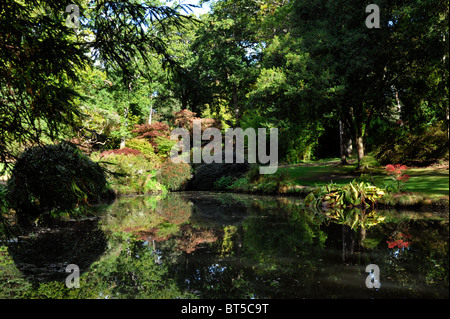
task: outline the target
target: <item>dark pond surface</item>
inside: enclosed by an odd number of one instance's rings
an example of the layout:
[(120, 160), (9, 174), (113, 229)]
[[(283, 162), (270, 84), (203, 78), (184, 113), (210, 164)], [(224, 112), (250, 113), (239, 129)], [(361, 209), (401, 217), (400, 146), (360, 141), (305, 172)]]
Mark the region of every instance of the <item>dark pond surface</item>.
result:
[[(303, 208), (301, 199), (237, 194), (198, 192), (171, 193), (166, 197), (154, 196), (121, 198), (111, 205), (96, 209), (100, 219), (61, 222), (58, 228), (43, 229), (0, 245), (0, 298), (283, 298), (449, 298), (448, 241), (449, 235), (448, 212), (366, 211), (316, 212)], [(76, 264), (80, 270), (79, 288), (66, 288), (66, 266)], [(370, 263), (379, 267), (380, 288), (368, 288), (366, 267)]]

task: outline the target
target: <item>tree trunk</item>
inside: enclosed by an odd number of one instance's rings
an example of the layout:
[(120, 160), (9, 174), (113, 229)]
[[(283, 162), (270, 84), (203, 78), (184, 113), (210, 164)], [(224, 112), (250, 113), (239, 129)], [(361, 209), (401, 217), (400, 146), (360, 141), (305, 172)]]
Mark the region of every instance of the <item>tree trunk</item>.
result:
[(365, 151), (363, 138), (364, 137), (359, 134), (358, 133), (355, 139), (358, 159), (358, 166), (365, 155)]
[(233, 86), (233, 100), (235, 115), (236, 125), (238, 124), (239, 120), (239, 109), (238, 102), (237, 87), (235, 83)]
[(361, 108), (357, 108), (356, 110), (352, 107), (351, 106), (350, 111), (351, 117), (353, 118), (352, 129), (353, 135), (354, 133), (357, 154), (358, 160), (358, 168), (359, 168), (361, 160), (363, 159), (365, 155), (364, 140), (365, 131), (362, 119), (362, 112)]
[[(124, 111), (124, 115), (125, 121), (124, 125), (125, 129), (127, 128), (128, 124), (128, 116), (129, 108), (127, 107)], [(120, 150), (121, 149), (125, 148), (126, 137), (124, 135), (121, 140), (120, 146)]]
[(346, 131), (346, 127), (344, 124), (340, 119), (339, 121), (339, 126), (340, 146), (340, 150), (341, 164), (347, 164), (347, 159), (350, 155), (352, 152), (353, 147), (352, 146), (352, 140), (349, 136), (347, 129)]

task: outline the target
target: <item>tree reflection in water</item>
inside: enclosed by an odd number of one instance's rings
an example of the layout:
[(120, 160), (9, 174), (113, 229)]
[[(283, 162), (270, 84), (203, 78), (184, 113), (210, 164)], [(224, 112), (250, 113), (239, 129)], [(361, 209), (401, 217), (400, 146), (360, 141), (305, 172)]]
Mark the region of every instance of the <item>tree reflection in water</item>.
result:
[[(188, 193), (183, 192), (161, 197), (156, 196), (124, 198), (101, 210), (100, 230), (108, 237), (107, 249), (81, 276), (80, 289), (75, 292), (54, 284), (45, 286), (46, 290), (59, 288), (61, 298), (69, 298), (76, 294), (77, 298), (173, 298), (178, 297), (223, 298), (448, 298), (448, 214), (429, 214), (426, 219), (419, 214), (408, 214), (391, 211), (332, 210), (314, 211), (304, 208), (301, 199), (236, 194)], [(380, 267), (382, 288), (377, 291), (365, 287), (365, 267), (372, 262)], [(0, 289), (12, 291), (14, 287), (2, 285)], [(30, 291), (35, 287), (24, 294), (29, 297), (36, 297)], [(4, 271), (0, 268), (0, 276), (6, 276)]]

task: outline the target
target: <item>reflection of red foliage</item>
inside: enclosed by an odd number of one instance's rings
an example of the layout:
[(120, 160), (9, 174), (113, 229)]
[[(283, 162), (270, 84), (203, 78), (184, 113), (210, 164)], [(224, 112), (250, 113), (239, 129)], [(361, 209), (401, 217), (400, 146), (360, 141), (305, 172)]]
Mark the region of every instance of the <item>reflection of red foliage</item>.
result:
[(218, 239), (213, 230), (199, 229), (195, 229), (190, 227), (186, 225), (183, 230), (183, 236), (178, 239), (178, 247), (181, 251), (185, 251), (186, 253), (190, 253), (196, 250), (198, 245), (205, 243), (210, 243), (214, 242)]
[(411, 238), (411, 235), (403, 234), (404, 233), (399, 233), (397, 238), (400, 237), (400, 239), (395, 240), (391, 241), (387, 241), (388, 245), (388, 248), (392, 249), (393, 248), (397, 247), (401, 249), (404, 248), (408, 248), (411, 242), (409, 241), (405, 241), (402, 239), (406, 239)]
[(403, 248), (407, 248), (409, 246), (410, 242), (406, 242), (401, 239), (394, 241), (387, 241), (388, 245), (388, 248), (396, 248), (394, 247)]

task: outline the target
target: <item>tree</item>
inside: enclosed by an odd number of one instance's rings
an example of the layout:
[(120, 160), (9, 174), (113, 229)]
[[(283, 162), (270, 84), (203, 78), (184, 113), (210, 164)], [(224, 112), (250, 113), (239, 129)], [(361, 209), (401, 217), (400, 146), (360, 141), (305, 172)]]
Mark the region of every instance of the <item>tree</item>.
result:
[(79, 95), (74, 89), (73, 84), (78, 80), (77, 69), (87, 63), (86, 48), (77, 45), (72, 30), (63, 25), (60, 5), (55, 1), (30, 1), (25, 5), (15, 1), (7, 0), (0, 4), (0, 27), (2, 31), (0, 35), (0, 158), (3, 163), (18, 157), (18, 145), (32, 145), (38, 143), (44, 138), (55, 140), (66, 125), (73, 123), (76, 116), (79, 112), (74, 102)]
[(293, 8), (293, 2), (281, 1), (262, 1), (258, 12), (261, 26), (258, 34), (263, 48), (258, 64), (258, 75), (256, 81), (250, 86), (246, 103), (247, 111), (243, 117), (243, 126), (248, 127), (277, 127), (280, 131), (279, 156), (288, 162), (295, 162), (312, 159), (318, 144), (318, 139), (323, 131), (323, 123), (328, 115), (325, 103), (329, 94), (319, 82), (324, 81), (325, 73), (309, 67), (311, 63), (309, 55), (301, 47), (301, 38), (293, 35), (294, 26), (292, 22)]
[(162, 6), (153, 1), (74, 1), (81, 13), (80, 28), (76, 31), (66, 26), (61, 3), (53, 0), (32, 0), (24, 4), (11, 0), (1, 2), (0, 11), (0, 90), (0, 157), (3, 162), (16, 158), (18, 152), (13, 150), (13, 145), (38, 144), (46, 137), (48, 142), (63, 138), (62, 133), (73, 127), (80, 112), (76, 102), (80, 95), (75, 89), (75, 84), (81, 80), (79, 70), (95, 61), (106, 68), (120, 69), (123, 74), (123, 83), (128, 87), (135, 74), (135, 60), (138, 56), (147, 64), (150, 52), (161, 56), (160, 62), (166, 67), (177, 68), (177, 64), (168, 53), (166, 43), (159, 34), (155, 34), (157, 28), (163, 35), (169, 25), (180, 26), (193, 18), (180, 14), (180, 6), (173, 8)]
[(406, 102), (412, 114), (420, 114), (420, 108), (431, 103), (443, 105), (442, 110), (448, 104), (444, 88), (446, 73), (443, 68), (448, 51), (446, 44), (446, 33), (448, 36), (448, 5), (443, 2), (425, 1), (377, 1), (381, 11), (381, 29), (369, 29), (363, 25), (366, 19), (364, 7), (359, 1), (348, 0), (319, 2), (307, 0), (297, 0), (294, 5), (293, 19), (296, 29), (296, 35), (302, 39), (302, 50), (310, 55), (310, 68), (328, 76), (318, 85), (328, 89), (331, 94), (331, 107), (345, 126), (351, 130), (355, 144), (359, 162), (365, 155), (365, 142), (368, 127), (374, 118), (390, 117), (397, 99), (395, 94), (400, 95), (400, 100)]
[(384, 31), (369, 29), (365, 27), (365, 11), (358, 1), (331, 1), (319, 2), (297, 0), (294, 5), (295, 13), (293, 17), (297, 35), (303, 39), (301, 49), (310, 55), (309, 67), (325, 75), (318, 84), (330, 92), (331, 103), (327, 103), (328, 109), (323, 109), (323, 112), (334, 111), (344, 126), (350, 128), (354, 139), (359, 161), (365, 156), (365, 149), (364, 140), (367, 126), (376, 112), (386, 106), (385, 83), (383, 77), (385, 64), (381, 63), (383, 56), (386, 52), (380, 49), (384, 46), (380, 39)]
[(258, 53), (255, 49), (256, 41), (255, 34), (249, 25), (255, 23), (257, 9), (256, 2), (251, 0), (235, 0), (231, 1), (221, 1), (214, 4), (212, 15), (206, 17), (192, 48), (197, 58), (194, 68), (197, 73), (201, 83), (207, 93), (202, 102), (209, 105), (215, 110), (219, 110), (221, 101), (226, 101), (228, 108), (234, 113), (234, 123), (238, 123), (243, 112), (244, 101), (248, 86), (254, 76), (252, 71), (255, 57)]

